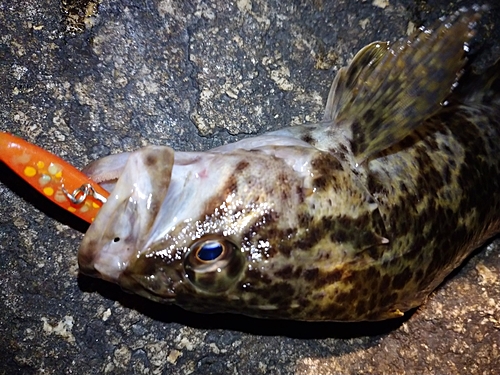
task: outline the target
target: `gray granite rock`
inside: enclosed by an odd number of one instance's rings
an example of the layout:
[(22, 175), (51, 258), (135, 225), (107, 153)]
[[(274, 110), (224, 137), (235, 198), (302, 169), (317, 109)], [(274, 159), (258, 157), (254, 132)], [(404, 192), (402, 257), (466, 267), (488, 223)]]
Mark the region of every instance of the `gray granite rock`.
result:
[[(336, 69), (346, 64), (359, 48), (375, 39), (394, 40), (423, 23), (430, 25), (436, 18), (471, 2), (388, 0), (360, 1), (266, 1), (260, 0), (214, 1), (132, 0), (56, 1), (0, 0), (0, 130), (16, 133), (81, 167), (98, 157), (151, 144), (167, 144), (178, 150), (201, 150), (272, 129), (319, 119)], [(78, 275), (76, 251), (86, 227), (41, 199), (4, 166), (0, 168), (0, 374), (279, 374), (494, 374), (500, 367), (500, 241), (492, 242), (473, 257), (431, 296), (427, 304), (401, 321), (353, 324), (326, 323), (318, 324), (250, 319), (242, 316), (192, 314), (175, 307), (163, 306), (123, 293), (118, 287)], [(499, 7), (486, 16), (478, 39), (479, 65), (484, 66), (500, 56)]]

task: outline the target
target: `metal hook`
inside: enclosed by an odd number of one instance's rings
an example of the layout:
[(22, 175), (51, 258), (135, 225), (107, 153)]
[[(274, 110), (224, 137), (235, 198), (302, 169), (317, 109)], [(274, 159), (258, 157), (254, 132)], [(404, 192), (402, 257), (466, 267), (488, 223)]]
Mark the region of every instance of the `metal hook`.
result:
[(88, 196), (90, 196), (104, 204), (108, 200), (104, 196), (96, 192), (94, 188), (90, 183), (86, 183), (73, 191), (74, 192), (70, 193), (65, 189), (64, 184), (62, 184), (62, 190), (65, 195), (71, 203), (78, 205), (82, 203), (86, 200)]

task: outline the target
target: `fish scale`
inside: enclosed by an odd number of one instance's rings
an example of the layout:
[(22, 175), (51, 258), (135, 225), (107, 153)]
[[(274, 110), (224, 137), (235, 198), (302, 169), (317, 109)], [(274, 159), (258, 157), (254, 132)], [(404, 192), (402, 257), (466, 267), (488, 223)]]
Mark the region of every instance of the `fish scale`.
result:
[(340, 70), (332, 86), (322, 122), (287, 128), (203, 152), (189, 153), (158, 146), (103, 158), (85, 169), (94, 181), (106, 183), (113, 191), (83, 239), (78, 255), (81, 272), (120, 284), (124, 289), (162, 303), (174, 303), (192, 311), (239, 313), (257, 317), (319, 321), (354, 321), (392, 319), (419, 305), (475, 248), (500, 231), (500, 125), (499, 62), (479, 76), (470, 71), (465, 52), (484, 7), (457, 12), (430, 29), (420, 29), (412, 38), (394, 43), (374, 42), (361, 50), (348, 67)]

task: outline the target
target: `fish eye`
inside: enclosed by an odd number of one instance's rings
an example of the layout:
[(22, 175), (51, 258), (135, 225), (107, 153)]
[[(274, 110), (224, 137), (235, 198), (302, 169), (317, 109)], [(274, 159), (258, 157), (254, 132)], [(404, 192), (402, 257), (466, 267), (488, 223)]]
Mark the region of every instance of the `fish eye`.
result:
[(184, 260), (184, 268), (188, 279), (194, 286), (207, 292), (220, 292), (228, 289), (240, 275), (243, 269), (244, 261), (244, 256), (236, 242), (231, 238), (221, 235), (210, 234), (202, 237), (191, 244)]
[(196, 256), (199, 260), (207, 262), (215, 260), (221, 256), (225, 250), (225, 244), (219, 241), (209, 240), (200, 245), (196, 251)]

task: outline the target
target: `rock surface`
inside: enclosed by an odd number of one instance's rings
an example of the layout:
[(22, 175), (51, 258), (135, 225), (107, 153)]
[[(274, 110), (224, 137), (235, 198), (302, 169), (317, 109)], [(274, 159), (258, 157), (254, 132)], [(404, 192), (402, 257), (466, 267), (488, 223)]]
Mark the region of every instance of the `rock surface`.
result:
[[(274, 0), (201, 1), (143, 0), (62, 0), (18, 1), (0, 0), (0, 129), (18, 134), (81, 167), (98, 157), (151, 144), (167, 144), (178, 150), (204, 150), (245, 136), (320, 118), (334, 72), (346, 64), (359, 48), (375, 39), (394, 40), (422, 24), (431, 25), (437, 18), (471, 2), (411, 1), (407, 0), (341, 1), (306, 0), (285, 2)], [(174, 307), (159, 305), (121, 292), (118, 287), (77, 275), (76, 250), (86, 228), (37, 196), (2, 164), (0, 173), (0, 374), (312, 374), (494, 374), (500, 367), (500, 241), (493, 241), (478, 252), (446, 281), (419, 310), (400, 321), (354, 324), (265, 321), (238, 316), (193, 314)], [(500, 12), (497, 6), (482, 20), (477, 63), (482, 67), (500, 57)]]

